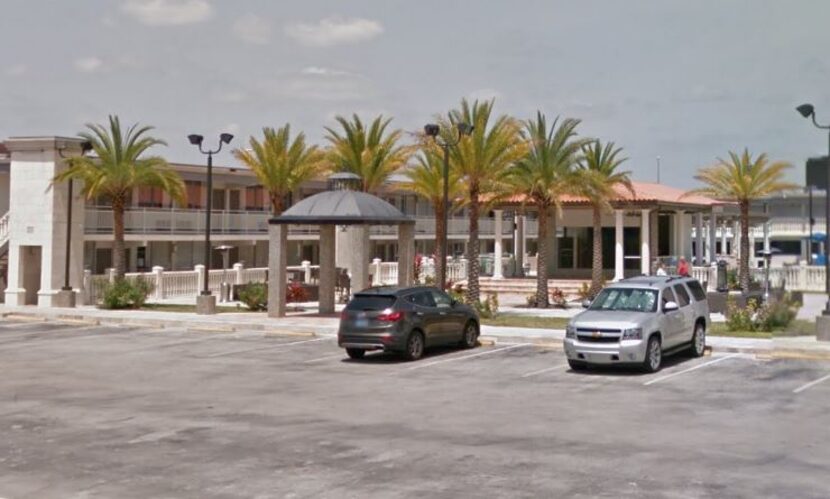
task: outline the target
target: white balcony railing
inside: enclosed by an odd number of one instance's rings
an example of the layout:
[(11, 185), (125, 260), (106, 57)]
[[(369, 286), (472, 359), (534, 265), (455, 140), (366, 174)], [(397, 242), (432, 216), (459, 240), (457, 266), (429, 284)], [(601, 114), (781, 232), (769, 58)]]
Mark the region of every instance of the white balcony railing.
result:
[[(204, 234), (206, 210), (190, 209), (137, 208), (130, 208), (125, 213), (125, 233), (146, 235), (163, 234)], [(268, 221), (270, 214), (266, 212), (232, 211), (213, 211), (211, 215), (211, 234), (266, 234), (268, 229)], [(107, 207), (87, 207), (85, 213), (85, 233), (90, 234), (108, 234), (113, 232), (113, 218), (111, 209)], [(452, 236), (466, 236), (469, 232), (469, 220), (463, 217), (454, 217), (449, 220), (448, 233)], [(416, 222), (416, 235), (435, 235), (435, 221), (433, 217), (414, 217)], [(288, 234), (300, 236), (304, 235), (315, 236), (319, 234), (318, 226), (291, 225)], [(495, 228), (495, 220), (491, 218), (481, 218), (479, 224), (481, 236), (493, 236)], [(371, 226), (371, 234), (375, 236), (396, 236), (397, 228), (393, 226)], [(502, 227), (503, 237), (508, 237), (512, 234), (513, 226), (512, 221), (504, 220)], [(0, 230), (2, 230), (2, 219), (0, 219)]]

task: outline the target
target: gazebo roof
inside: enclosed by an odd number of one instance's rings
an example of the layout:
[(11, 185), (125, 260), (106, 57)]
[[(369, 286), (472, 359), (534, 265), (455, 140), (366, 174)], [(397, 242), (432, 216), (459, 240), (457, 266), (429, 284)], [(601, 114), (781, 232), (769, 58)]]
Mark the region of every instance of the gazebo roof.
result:
[(288, 209), (281, 215), (270, 219), (269, 224), (328, 225), (389, 225), (414, 224), (415, 221), (387, 202), (373, 195), (364, 192), (348, 190), (334, 190), (321, 192), (302, 200)]

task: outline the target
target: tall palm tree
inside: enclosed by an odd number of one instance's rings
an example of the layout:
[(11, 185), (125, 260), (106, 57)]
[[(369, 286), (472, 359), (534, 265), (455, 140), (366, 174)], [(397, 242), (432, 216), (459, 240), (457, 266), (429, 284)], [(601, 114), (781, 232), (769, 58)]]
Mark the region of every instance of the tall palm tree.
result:
[(354, 173), (361, 178), (361, 189), (366, 192), (377, 192), (392, 174), (404, 166), (413, 152), (413, 147), (399, 145), (402, 134), (400, 130), (386, 131), (391, 119), (379, 115), (367, 127), (355, 113), (350, 121), (340, 115), (335, 118), (340, 125), (342, 132), (326, 127), (327, 134), (326, 138), (330, 144), (327, 156), (334, 171)]
[(617, 188), (622, 187), (633, 194), (634, 190), (630, 178), (632, 172), (619, 170), (620, 165), (627, 159), (619, 156), (622, 150), (612, 142), (607, 143), (603, 146), (598, 139), (583, 147), (583, 155), (579, 170), (578, 193), (588, 198), (592, 206), (593, 244), (592, 265), (592, 280), (589, 292), (591, 296), (595, 296), (601, 290), (603, 279), (602, 238), (602, 212), (611, 210), (611, 201), (618, 196)]
[(53, 182), (61, 182), (71, 179), (83, 181), (81, 194), (90, 199), (103, 196), (111, 202), (114, 234), (113, 261), (117, 277), (122, 277), (125, 273), (124, 229), (124, 216), (127, 200), (135, 187), (156, 187), (169, 194), (175, 200), (183, 204), (185, 197), (185, 186), (180, 176), (159, 156), (144, 156), (145, 152), (156, 145), (167, 145), (164, 141), (147, 135), (154, 127), (134, 124), (124, 131), (117, 116), (109, 116), (109, 128), (99, 124), (86, 124), (89, 131), (81, 132), (79, 136), (91, 144), (96, 157), (75, 157), (67, 160), (68, 167), (53, 178)]
[(798, 187), (794, 184), (784, 181), (784, 172), (793, 166), (785, 161), (770, 161), (764, 153), (754, 157), (746, 148), (741, 155), (730, 151), (728, 160), (718, 158), (715, 165), (701, 168), (695, 178), (707, 186), (692, 190), (688, 194), (699, 194), (721, 200), (735, 202), (740, 206), (741, 236), (739, 271), (740, 284), (743, 292), (748, 292), (750, 282), (749, 267), (750, 250), (749, 245), (749, 207), (753, 200)]
[(482, 207), (487, 203), (491, 203), (507, 192), (506, 173), (525, 154), (526, 146), (521, 136), (519, 122), (505, 114), (493, 119), (492, 113), (494, 100), (481, 102), (477, 100), (471, 104), (464, 98), (459, 108), (449, 111), (447, 118), (441, 121), (441, 129), (447, 142), (455, 141), (455, 137), (450, 136), (459, 124), (466, 123), (474, 126), (472, 133), (461, 138), (457, 146), (450, 150), (451, 167), (455, 169), (465, 188), (464, 201), (469, 208), (469, 233), (467, 253), (469, 267), (468, 276), (467, 300), (472, 303), (477, 303), (480, 298), (479, 278), (480, 272), (479, 249), (479, 218)]
[[(542, 308), (548, 307), (548, 269), (546, 264), (548, 251), (548, 217), (558, 215), (561, 211), (560, 197), (575, 190), (576, 175), (575, 169), (581, 157), (582, 149), (589, 139), (577, 139), (576, 129), (581, 120), (566, 118), (560, 122), (559, 118), (555, 119), (549, 128), (545, 117), (541, 112), (537, 112), (536, 120), (528, 120), (524, 125), (526, 136), (529, 140), (529, 149), (525, 157), (518, 161), (509, 176), (510, 183), (516, 193), (523, 194), (525, 203), (533, 205), (538, 212), (538, 234), (536, 306)], [(556, 213), (550, 214), (553, 209)]]
[[(399, 189), (414, 193), (430, 202), (434, 208), (436, 241), (443, 241), (447, 236), (447, 228), (444, 224), (443, 177), (443, 152), (433, 143), (424, 143), (420, 152), (415, 157), (415, 164), (403, 172), (407, 180), (397, 185)], [(449, 190), (450, 212), (460, 204), (461, 190), (461, 185), (456, 171), (451, 169), (449, 173)], [(436, 258), (436, 276), (445, 275), (441, 273), (441, 266), (445, 264), (440, 258)]]
[(305, 136), (301, 131), (292, 142), (290, 136), (290, 124), (286, 125), (276, 130), (272, 128), (263, 128), (263, 138), (261, 142), (252, 136), (249, 141), (250, 149), (235, 149), (232, 154), (242, 163), (249, 167), (262, 185), (268, 192), (273, 216), (281, 214), (285, 208), (285, 198), (302, 184), (320, 175), (325, 169), (325, 153), (315, 145), (306, 146)]

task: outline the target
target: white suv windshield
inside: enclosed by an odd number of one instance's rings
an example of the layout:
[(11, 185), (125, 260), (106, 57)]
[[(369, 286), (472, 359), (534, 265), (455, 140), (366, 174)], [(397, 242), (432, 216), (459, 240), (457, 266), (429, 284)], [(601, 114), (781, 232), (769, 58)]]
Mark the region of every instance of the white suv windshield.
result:
[(657, 291), (652, 289), (626, 288), (606, 288), (600, 292), (589, 308), (589, 310), (602, 311), (627, 311), (650, 312), (656, 311), (657, 297)]

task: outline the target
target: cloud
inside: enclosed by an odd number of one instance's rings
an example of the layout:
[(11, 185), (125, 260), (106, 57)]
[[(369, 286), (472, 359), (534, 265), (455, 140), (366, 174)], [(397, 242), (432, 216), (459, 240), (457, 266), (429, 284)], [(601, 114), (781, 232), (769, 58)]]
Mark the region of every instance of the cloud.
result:
[(4, 72), (9, 76), (22, 76), (27, 73), (28, 69), (27, 65), (21, 64), (17, 64), (9, 67)]
[(87, 73), (91, 73), (100, 70), (103, 65), (103, 61), (97, 57), (92, 56), (78, 59), (74, 61), (74, 65), (77, 70), (81, 72)]
[(211, 17), (213, 10), (211, 5), (205, 0), (128, 0), (123, 6), (123, 10), (143, 24), (150, 26), (170, 26), (190, 24), (204, 21)]
[(248, 96), (246, 93), (240, 90), (228, 90), (214, 94), (214, 99), (216, 102), (228, 104), (236, 104), (241, 103), (247, 100)]
[(300, 73), (304, 75), (327, 76), (338, 76), (346, 75), (351, 74), (345, 71), (330, 68), (315, 66), (309, 66), (302, 69)]
[(360, 18), (342, 18), (330, 17), (321, 20), (316, 23), (297, 23), (286, 26), (285, 31), (286, 35), (304, 45), (315, 47), (322, 47), (366, 41), (376, 37), (383, 33), (384, 29), (378, 21)]
[(272, 30), (270, 23), (260, 17), (253, 14), (246, 14), (236, 20), (232, 26), (232, 32), (238, 38), (248, 43), (260, 45), (265, 45), (271, 40)]
[(500, 98), (502, 94), (498, 90), (491, 88), (484, 88), (473, 91), (469, 94), (467, 98), (474, 100), (487, 100), (496, 99)]
[(322, 67), (310, 66), (299, 71), (282, 75), (275, 79), (259, 83), (259, 87), (267, 97), (278, 99), (297, 99), (329, 102), (362, 100), (370, 97), (375, 92), (371, 82), (361, 75), (344, 71)]

